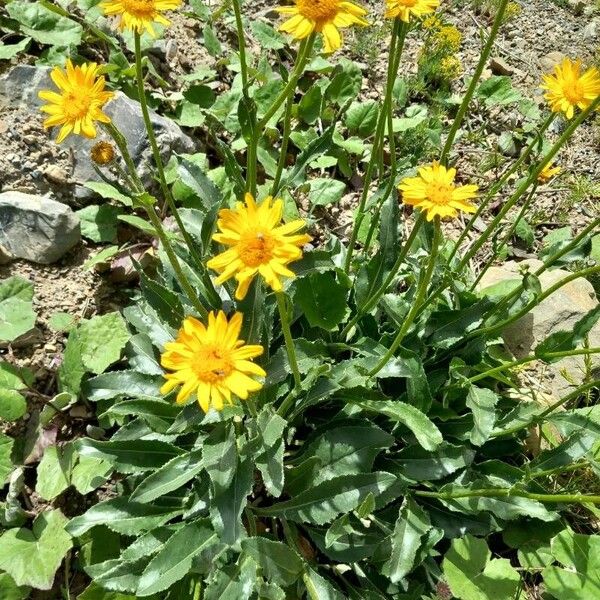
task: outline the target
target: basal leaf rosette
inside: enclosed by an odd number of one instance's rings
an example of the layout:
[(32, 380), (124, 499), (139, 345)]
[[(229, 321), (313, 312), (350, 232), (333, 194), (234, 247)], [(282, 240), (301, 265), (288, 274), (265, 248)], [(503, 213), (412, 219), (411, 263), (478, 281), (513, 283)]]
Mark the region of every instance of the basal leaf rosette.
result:
[(43, 90), (38, 93), (39, 98), (49, 103), (41, 107), (41, 111), (49, 115), (44, 122), (44, 128), (61, 126), (56, 142), (61, 142), (71, 133), (89, 138), (95, 138), (97, 134), (94, 122), (110, 123), (110, 119), (102, 110), (104, 104), (114, 97), (114, 93), (105, 90), (105, 78), (100, 75), (100, 66), (95, 63), (88, 63), (75, 67), (69, 58), (64, 70), (56, 66), (49, 74), (59, 91)]
[(302, 257), (302, 247), (312, 239), (309, 235), (298, 232), (305, 227), (305, 220), (299, 219), (282, 224), (283, 200), (269, 197), (257, 204), (251, 194), (245, 194), (245, 203), (238, 202), (234, 210), (224, 209), (219, 212), (218, 224), (219, 232), (212, 236), (214, 240), (230, 248), (209, 260), (206, 266), (220, 273), (215, 283), (222, 284), (234, 276), (238, 283), (235, 296), (238, 301), (244, 299), (255, 276), (260, 275), (275, 292), (282, 291), (281, 277), (294, 277), (294, 273), (286, 266)]
[(342, 46), (343, 40), (340, 29), (350, 27), (354, 25), (365, 26), (370, 25), (365, 18), (367, 11), (355, 3), (344, 0), (321, 0), (317, 2), (313, 0), (296, 0), (294, 6), (279, 7), (275, 9), (280, 13), (291, 17), (280, 26), (280, 30), (292, 35), (295, 40), (301, 40), (315, 32), (322, 33), (325, 52), (330, 53), (336, 51)]
[(193, 393), (196, 393), (199, 405), (206, 413), (211, 407), (218, 411), (222, 410), (224, 405), (233, 403), (232, 396), (247, 400), (249, 393), (260, 390), (262, 384), (251, 376), (266, 377), (265, 371), (250, 360), (263, 354), (263, 347), (259, 345), (248, 345), (239, 338), (242, 325), (242, 313), (235, 313), (229, 320), (223, 311), (210, 312), (207, 325), (192, 317), (187, 317), (178, 333), (176, 340), (165, 345), (165, 350), (161, 357), (161, 366), (174, 372), (165, 375), (166, 382), (160, 390), (165, 394), (180, 386), (176, 399), (179, 404), (185, 403)]

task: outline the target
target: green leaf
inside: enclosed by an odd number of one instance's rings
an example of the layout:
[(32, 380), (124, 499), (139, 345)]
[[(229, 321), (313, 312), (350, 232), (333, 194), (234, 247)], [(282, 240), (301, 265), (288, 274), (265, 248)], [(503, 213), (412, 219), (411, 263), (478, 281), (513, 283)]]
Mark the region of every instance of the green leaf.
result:
[(222, 54), (222, 49), (221, 45), (213, 28), (208, 24), (204, 25), (203, 33), (204, 45), (206, 49), (211, 56), (216, 57)]
[(116, 200), (125, 206), (131, 207), (133, 203), (130, 197), (122, 193), (115, 187), (105, 182), (90, 181), (83, 184), (83, 186), (95, 192), (103, 198)]
[(44, 6), (40, 3), (33, 3), (22, 1), (11, 1), (6, 9), (10, 17), (21, 23), (21, 32), (31, 37), (39, 43), (62, 47), (80, 45), (83, 30), (82, 26), (72, 20), (62, 16)]
[(261, 47), (265, 49), (279, 50), (286, 46), (286, 40), (280, 33), (267, 23), (261, 20), (251, 20), (250, 27), (256, 39)]
[(368, 137), (373, 134), (376, 126), (379, 112), (379, 105), (375, 100), (360, 102), (356, 101), (351, 104), (345, 116), (345, 123), (351, 134), (356, 134), (363, 138)]
[(88, 270), (98, 264), (109, 262), (119, 251), (119, 245), (113, 245), (104, 248), (94, 255), (91, 256), (82, 266), (82, 270)]
[(385, 470), (416, 481), (433, 481), (442, 479), (471, 464), (475, 455), (475, 450), (461, 446), (456, 446), (443, 442), (434, 452), (425, 451), (421, 446), (410, 446), (402, 450), (392, 458), (383, 461), (382, 466)]
[(511, 565), (508, 559), (490, 559), (490, 552), (485, 541), (467, 534), (464, 538), (453, 540), (450, 548), (444, 558), (442, 566), (445, 577), (454, 596), (461, 600), (488, 600), (492, 597), (496, 600), (514, 600), (520, 588), (520, 577), (518, 573)]
[(33, 385), (34, 379), (33, 374), (29, 369), (23, 368), (19, 368), (12, 364), (7, 362), (0, 362), (0, 388), (16, 390), (20, 390), (27, 387), (26, 382)]
[(44, 499), (49, 501), (52, 500), (69, 487), (71, 479), (71, 473), (73, 465), (73, 453), (72, 446), (68, 445), (63, 448), (59, 448), (56, 446), (51, 446), (45, 449), (44, 454), (37, 469), (37, 473), (36, 492)]
[(170, 506), (161, 506), (131, 502), (128, 497), (122, 496), (95, 504), (83, 515), (73, 518), (66, 526), (66, 532), (75, 537), (79, 537), (96, 525), (105, 525), (113, 531), (130, 536), (159, 527), (181, 513), (181, 509)]
[(27, 411), (27, 403), (25, 397), (16, 390), (0, 388), (0, 419), (7, 421), (15, 421), (21, 418)]
[(366, 400), (354, 402), (367, 412), (376, 412), (404, 425), (412, 432), (419, 443), (425, 450), (434, 451), (443, 441), (442, 434), (435, 424), (423, 413), (415, 407), (399, 401), (381, 401)]
[(123, 318), (118, 312), (112, 312), (81, 322), (77, 330), (77, 338), (80, 348), (82, 363), (88, 370), (96, 374), (102, 373), (112, 364), (120, 359), (122, 350), (129, 339), (130, 335)]
[(347, 318), (349, 311), (347, 303), (348, 290), (345, 286), (338, 282), (332, 272), (315, 273), (296, 281), (294, 299), (300, 307), (311, 326), (318, 327), (330, 331), (334, 329)]
[(22, 40), (14, 44), (5, 44), (0, 47), (0, 60), (10, 60), (18, 54), (26, 49), (31, 41), (31, 37), (27, 37)]
[(268, 516), (282, 516), (294, 521), (321, 524), (328, 523), (341, 513), (347, 513), (357, 508), (366, 498), (370, 494), (377, 496), (392, 486), (396, 482), (396, 477), (388, 473), (382, 472), (348, 475), (338, 477), (324, 482), (300, 494), (289, 500), (261, 510), (261, 514)]
[(242, 550), (254, 560), (261, 568), (267, 580), (272, 581), (281, 586), (286, 587), (294, 583), (302, 573), (303, 569), (303, 561), (297, 553), (284, 543), (267, 539), (262, 537), (249, 537), (241, 541)]
[(59, 332), (70, 332), (76, 325), (78, 320), (77, 316), (64, 312), (57, 312), (52, 314), (48, 320), (48, 324), (54, 331)]
[[(288, 470), (286, 490), (293, 496), (324, 481), (343, 475), (366, 473), (370, 472), (376, 456), (384, 449), (391, 447), (395, 438), (375, 425), (366, 424), (358, 426), (339, 426), (328, 430), (311, 443), (298, 460), (299, 465)], [(310, 461), (310, 473), (306, 471), (305, 461)]]
[(466, 400), (466, 406), (472, 410), (474, 421), (474, 426), (470, 434), (470, 440), (473, 445), (477, 446), (481, 446), (489, 439), (490, 435), (494, 428), (496, 417), (495, 407), (499, 399), (497, 395), (492, 390), (485, 388), (479, 388), (472, 385), (469, 389)]
[(216, 530), (222, 542), (229, 545), (237, 544), (245, 531), (241, 519), (241, 514), (247, 503), (247, 496), (252, 492), (253, 478), (253, 465), (251, 459), (247, 458), (243, 460), (239, 460), (228, 488), (216, 489), (212, 498), (211, 515)]
[(218, 540), (217, 535), (202, 522), (196, 521), (185, 525), (171, 537), (146, 567), (139, 581), (137, 592), (137, 597), (145, 597), (168, 589), (176, 582), (183, 578), (191, 569), (193, 558), (212, 545)]
[(177, 170), (178, 175), (182, 183), (191, 189), (200, 201), (202, 205), (193, 207), (200, 209), (204, 212), (210, 211), (213, 207), (222, 205), (222, 195), (212, 182), (198, 165), (188, 159), (183, 159)]
[(183, 450), (166, 442), (155, 440), (144, 440), (140, 439), (121, 441), (97, 441), (83, 437), (76, 442), (77, 451), (83, 456), (90, 456), (111, 462), (116, 470), (122, 473), (136, 473), (159, 468), (176, 456), (183, 454)]
[(33, 284), (26, 279), (17, 276), (13, 276), (0, 282), (0, 341), (11, 342), (20, 336), (31, 330), (35, 324), (36, 316), (32, 306), (33, 292)]
[(298, 106), (298, 114), (307, 124), (311, 125), (315, 123), (320, 116), (322, 103), (322, 90), (320, 86), (315, 84), (311, 86), (303, 96)]
[(234, 476), (238, 461), (235, 432), (230, 423), (218, 423), (213, 429), (210, 434), (204, 441), (202, 462), (216, 490), (219, 491), (228, 488)]
[(162, 399), (163, 397), (159, 390), (164, 381), (163, 377), (151, 376), (133, 371), (114, 371), (97, 376), (86, 381), (83, 386), (83, 393), (87, 400), (95, 402), (111, 399), (124, 396), (132, 398), (139, 398)]
[(335, 124), (327, 128), (322, 135), (311, 141), (296, 158), (294, 165), (286, 175), (282, 183), (281, 188), (288, 187), (293, 187), (301, 183), (305, 178), (306, 167), (317, 157), (325, 153), (331, 148), (332, 142), (332, 137), (335, 130)]
[(178, 328), (184, 319), (184, 310), (181, 302), (177, 294), (160, 283), (150, 278), (142, 271), (140, 274), (141, 287), (144, 297), (150, 306), (156, 311), (160, 318), (170, 325), (171, 327)]
[(75, 212), (80, 217), (81, 231), (81, 235), (97, 243), (110, 242), (117, 242), (117, 226), (118, 222), (117, 215), (121, 212), (120, 208), (107, 204), (101, 205), (90, 205)]
[(284, 447), (283, 434), (287, 425), (287, 421), (274, 412), (273, 405), (265, 405), (256, 420), (260, 447), (253, 455), (254, 463), (261, 473), (265, 486), (271, 495), (279, 497), (283, 489), (284, 481), (284, 467), (283, 463)]
[(326, 579), (308, 566), (305, 571), (304, 583), (309, 591), (309, 597), (314, 599), (323, 600), (345, 600), (346, 597)]
[(144, 479), (135, 489), (130, 497), (130, 500), (143, 503), (149, 502), (157, 498), (177, 489), (192, 479), (203, 469), (202, 456), (202, 451), (199, 449), (175, 457)]
[(308, 196), (309, 202), (311, 206), (325, 206), (339, 202), (343, 195), (346, 188), (346, 184), (340, 181), (328, 178), (316, 178), (310, 180), (310, 191)]
[(92, 582), (77, 598), (77, 600), (136, 600), (136, 596), (113, 591), (109, 591), (100, 587)]
[(0, 487), (3, 487), (8, 477), (13, 470), (13, 466), (11, 458), (14, 443), (14, 439), (0, 432)]
[(492, 76), (481, 83), (477, 89), (476, 96), (483, 99), (488, 106), (503, 105), (507, 105), (518, 101), (522, 99), (521, 93), (512, 88), (511, 78), (507, 76)]
[(352, 61), (341, 57), (336, 68), (336, 73), (326, 91), (326, 97), (340, 107), (344, 106), (350, 101), (355, 99), (360, 92), (362, 81), (362, 73), (359, 67)]
[(415, 559), (424, 537), (432, 527), (427, 513), (410, 498), (406, 498), (400, 510), (391, 538), (391, 553), (389, 558), (383, 566), (383, 573), (394, 583), (398, 583), (415, 568)]
[(42, 590), (50, 590), (54, 580), (55, 573), (62, 562), (63, 558), (72, 545), (70, 535), (63, 530), (67, 520), (59, 510), (45, 511), (38, 515), (33, 524), (32, 530), (24, 528), (7, 530), (0, 537), (0, 568), (8, 573), (18, 586), (29, 586)]
[(105, 483), (112, 472), (113, 468), (110, 462), (99, 459), (89, 456), (79, 456), (78, 460), (71, 473), (71, 483), (80, 494), (85, 495), (96, 489)]

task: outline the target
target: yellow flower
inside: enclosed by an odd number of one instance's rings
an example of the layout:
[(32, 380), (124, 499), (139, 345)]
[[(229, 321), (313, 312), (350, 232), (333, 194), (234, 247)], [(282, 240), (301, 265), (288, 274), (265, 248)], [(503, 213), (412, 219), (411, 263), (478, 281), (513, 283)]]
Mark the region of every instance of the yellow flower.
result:
[(547, 183), (554, 177), (562, 171), (562, 169), (560, 166), (552, 167), (553, 162), (549, 162), (543, 169), (537, 177), (538, 183), (542, 184), (542, 185)]
[(90, 155), (93, 162), (101, 166), (107, 165), (113, 161), (115, 157), (115, 151), (113, 146), (110, 142), (106, 141), (97, 142), (91, 149)]
[(304, 220), (298, 219), (282, 225), (283, 201), (279, 199), (273, 200), (270, 196), (257, 205), (251, 194), (245, 194), (245, 206), (240, 202), (236, 203), (236, 210), (224, 209), (219, 212), (218, 228), (220, 232), (213, 235), (214, 240), (231, 248), (208, 261), (207, 266), (221, 273), (215, 282), (220, 285), (235, 275), (238, 285), (235, 296), (239, 300), (244, 298), (254, 277), (259, 273), (274, 291), (282, 291), (280, 276), (294, 277), (294, 273), (287, 268), (288, 264), (302, 257), (302, 246), (311, 240), (310, 236), (296, 233), (306, 226)]
[(448, 169), (434, 161), (431, 166), (421, 167), (418, 171), (418, 176), (403, 179), (398, 188), (402, 193), (402, 199), (404, 203), (426, 211), (428, 222), (436, 216), (456, 218), (458, 210), (469, 212), (475, 212), (476, 208), (468, 200), (475, 197), (478, 189), (476, 185), (457, 186), (453, 183), (457, 172), (454, 168)]
[(218, 411), (222, 410), (224, 403), (232, 404), (232, 394), (241, 399), (247, 399), (250, 392), (258, 391), (263, 385), (248, 375), (266, 377), (265, 371), (250, 360), (264, 353), (261, 345), (247, 345), (239, 337), (242, 324), (242, 313), (236, 313), (228, 320), (223, 311), (209, 313), (207, 326), (191, 316), (184, 320), (176, 340), (165, 344), (165, 350), (161, 357), (161, 366), (175, 372), (165, 374), (166, 383), (161, 387), (161, 393), (165, 394), (181, 385), (176, 398), (178, 404), (184, 403), (195, 392), (200, 406), (206, 413), (211, 407)]
[(155, 31), (153, 27), (153, 23), (159, 23), (166, 26), (170, 25), (170, 21), (161, 14), (163, 11), (174, 10), (181, 6), (182, 0), (106, 0), (100, 4), (106, 15), (109, 16), (118, 15), (119, 19), (119, 27), (121, 30), (126, 29), (134, 30), (141, 34), (146, 30), (151, 36), (155, 37)]
[(455, 56), (445, 56), (440, 62), (440, 73), (443, 79), (450, 81), (457, 78), (461, 74), (462, 70), (462, 66), (459, 59)]
[(111, 119), (101, 111), (105, 103), (113, 97), (114, 93), (104, 90), (105, 80), (103, 76), (98, 76), (100, 68), (96, 63), (88, 63), (81, 66), (74, 66), (68, 58), (66, 65), (66, 71), (56, 67), (49, 73), (59, 92), (44, 89), (38, 93), (39, 98), (50, 103), (41, 107), (41, 111), (51, 115), (43, 121), (46, 128), (62, 125), (56, 141), (60, 143), (71, 133), (80, 134), (88, 138), (96, 138), (96, 130), (93, 121), (109, 123)]
[(553, 75), (543, 75), (543, 83), (540, 88), (547, 90), (545, 96), (553, 112), (563, 112), (569, 120), (573, 117), (576, 107), (585, 111), (600, 94), (600, 72), (594, 66), (581, 75), (581, 61), (575, 61), (565, 58), (562, 63), (555, 66)]
[(368, 13), (363, 8), (351, 2), (344, 0), (295, 0), (295, 6), (280, 7), (275, 9), (282, 14), (291, 15), (291, 18), (282, 24), (279, 29), (292, 35), (294, 39), (299, 40), (305, 38), (315, 31), (323, 34), (325, 52), (330, 53), (340, 48), (342, 44), (342, 36), (339, 29), (356, 25), (366, 26), (370, 24), (363, 17)]
[(433, 37), (437, 46), (451, 52), (456, 52), (459, 50), (462, 40), (462, 35), (458, 29), (452, 25), (444, 25), (434, 33)]
[(420, 17), (434, 12), (440, 3), (440, 0), (386, 0), (386, 7), (385, 18), (398, 18), (407, 23), (414, 17)]

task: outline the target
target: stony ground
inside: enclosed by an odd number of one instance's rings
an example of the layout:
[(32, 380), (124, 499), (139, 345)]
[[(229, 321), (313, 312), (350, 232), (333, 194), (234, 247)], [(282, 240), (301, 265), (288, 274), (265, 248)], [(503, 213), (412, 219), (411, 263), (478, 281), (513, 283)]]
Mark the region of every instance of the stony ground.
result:
[[(520, 3), (523, 10), (504, 26), (486, 74), (508, 74), (515, 85), (530, 97), (541, 99), (539, 87), (540, 76), (565, 54), (591, 63), (597, 55), (600, 36), (599, 17), (594, 2), (527, 0)], [(63, 339), (46, 326), (48, 316), (59, 310), (83, 317), (106, 311), (119, 304), (114, 295), (114, 286), (100, 274), (82, 268), (85, 258), (97, 251), (92, 244), (84, 242), (56, 264), (45, 266), (17, 260), (0, 267), (0, 279), (18, 273), (35, 283), (39, 336), (29, 347), (9, 350), (16, 361), (31, 361), (42, 379), (48, 380), (60, 355)], [(64, 145), (57, 146), (41, 126), (42, 117), (21, 106), (5, 104), (0, 112), (0, 191), (16, 190), (53, 197), (78, 209), (83, 201), (73, 196), (74, 183), (81, 183), (74, 175), (74, 150)], [(598, 119), (583, 127), (559, 157), (565, 174), (548, 188), (541, 189), (538, 197), (539, 233), (566, 223), (579, 228), (598, 211), (600, 172), (600, 125)], [(202, 23), (181, 13), (173, 14), (173, 25), (152, 51), (153, 62), (159, 71), (177, 88), (182, 85), (181, 76), (207, 65), (215, 67), (215, 59), (209, 56), (201, 44)], [(370, 2), (372, 12), (379, 12), (372, 17), (373, 29), (349, 32), (344, 53), (363, 64), (366, 74), (363, 97), (378, 97), (385, 70), (385, 50), (389, 32), (379, 9), (381, 2)], [(471, 73), (479, 55), (481, 27), (489, 26), (490, 16), (484, 11), (473, 10), (465, 0), (448, 3), (447, 17), (464, 34), (460, 57), (466, 76)], [(511, 114), (472, 115), (471, 126), (476, 127), (485, 118), (487, 143), (492, 149), (498, 134), (511, 127)], [(329, 221), (337, 234), (344, 236), (357, 198), (357, 190), (346, 195), (339, 206), (332, 208)], [(478, 165), (486, 153), (480, 146), (463, 142), (457, 147), (464, 174), (478, 178)], [(251, 18), (266, 19), (275, 24), (278, 18), (269, 2), (246, 4), (246, 15)], [(420, 46), (414, 42), (407, 46), (403, 68), (411, 69)], [(582, 177), (593, 183), (577, 195), (574, 191)], [(220, 29), (221, 42), (234, 43), (230, 32)], [(0, 70), (7, 71), (11, 65), (3, 64)]]

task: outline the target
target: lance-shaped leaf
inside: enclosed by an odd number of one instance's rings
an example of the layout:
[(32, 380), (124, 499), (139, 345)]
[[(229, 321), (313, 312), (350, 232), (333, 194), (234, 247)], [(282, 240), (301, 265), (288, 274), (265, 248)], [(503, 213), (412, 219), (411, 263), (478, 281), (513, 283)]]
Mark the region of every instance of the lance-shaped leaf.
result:
[(261, 537), (251, 537), (246, 539), (241, 542), (242, 550), (256, 562), (261, 568), (266, 578), (282, 586), (287, 587), (296, 581), (303, 571), (303, 562), (299, 555), (287, 545), (281, 542), (271, 540)]
[(495, 424), (496, 417), (495, 406), (499, 399), (497, 395), (492, 390), (485, 388), (479, 388), (475, 386), (470, 386), (466, 401), (466, 405), (473, 412), (474, 425), (470, 435), (470, 440), (473, 445), (480, 446), (484, 444), (489, 438)]

